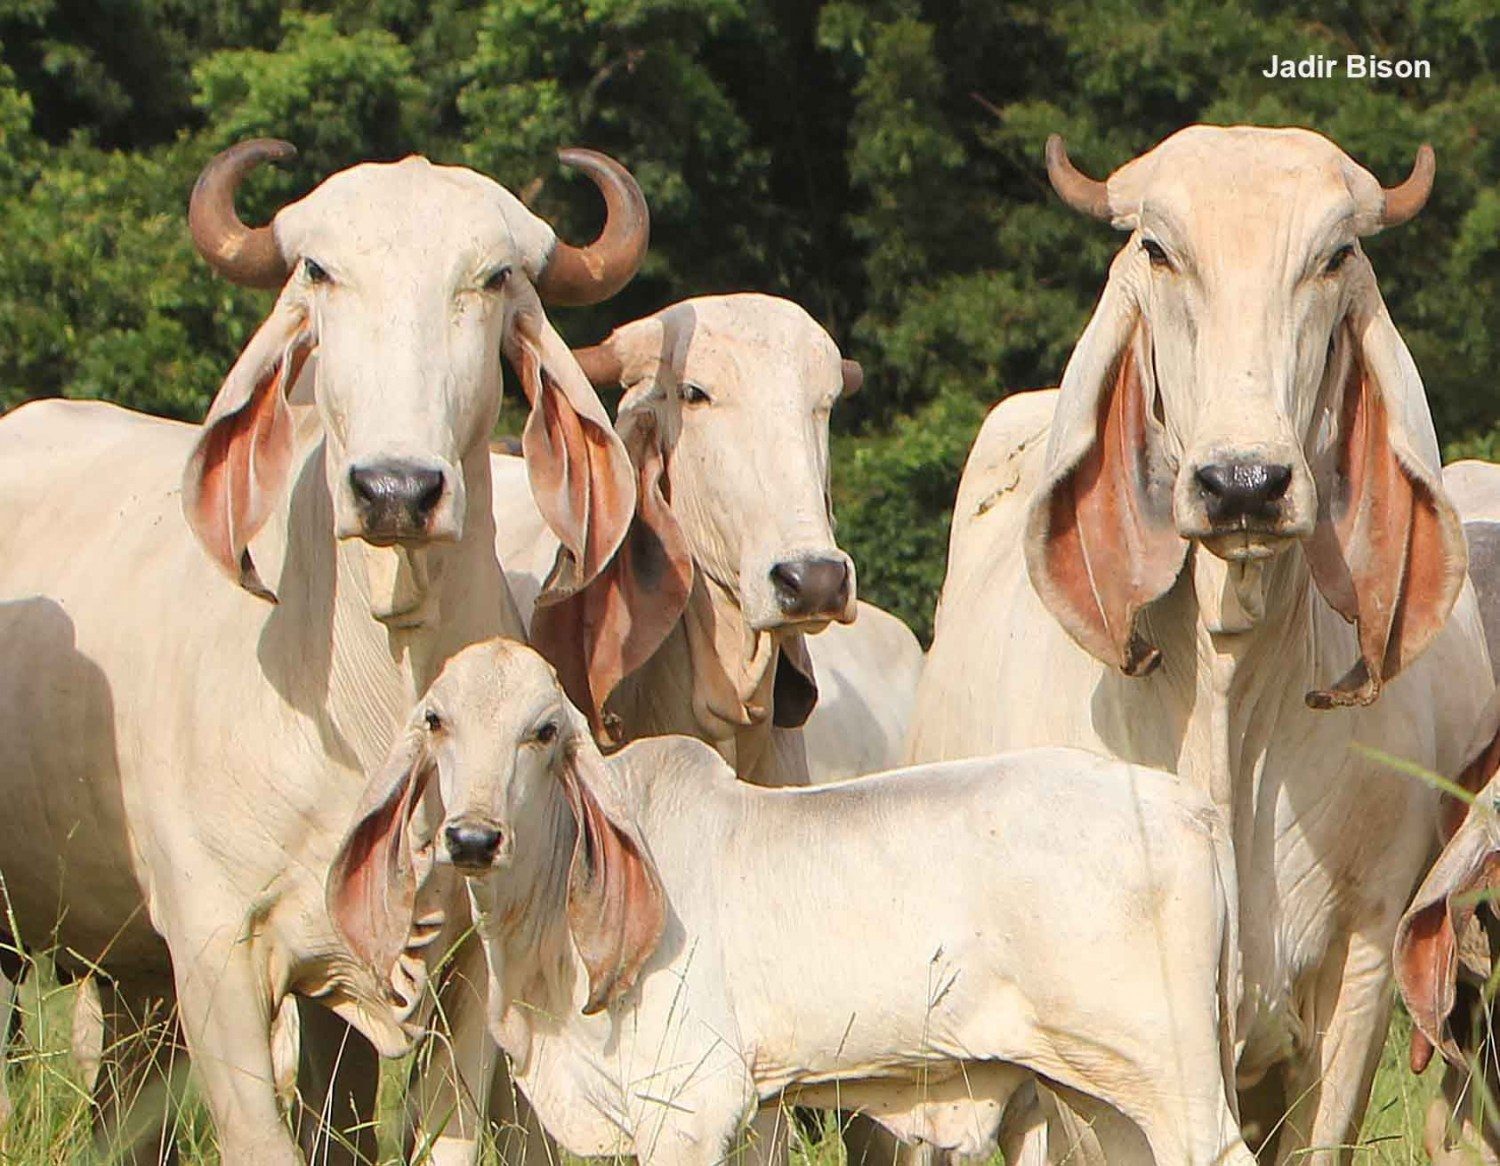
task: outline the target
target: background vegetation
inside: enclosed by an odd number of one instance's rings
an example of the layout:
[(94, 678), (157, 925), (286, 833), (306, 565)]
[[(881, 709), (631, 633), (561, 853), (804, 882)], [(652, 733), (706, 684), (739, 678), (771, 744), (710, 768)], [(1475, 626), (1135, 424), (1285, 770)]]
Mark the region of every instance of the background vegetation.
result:
[[(1500, 400), (1500, 84), (1500, 11), (1491, 0), (1174, 0), (379, 0), (0, 0), (0, 404), (51, 394), (106, 398), (175, 417), (196, 418), (269, 300), (212, 277), (189, 246), (182, 209), (195, 172), (212, 152), (247, 134), (286, 136), (303, 151), (291, 171), (254, 180), (246, 211), (264, 214), (344, 164), (414, 152), (483, 169), (516, 190), (544, 178), (536, 205), (574, 239), (589, 234), (599, 215), (587, 183), (560, 178), (551, 152), (567, 142), (601, 147), (633, 167), (654, 209), (654, 249), (644, 273), (614, 302), (558, 321), (578, 344), (682, 296), (745, 288), (783, 293), (804, 303), (867, 368), (867, 392), (839, 410), (835, 471), (842, 540), (860, 562), (862, 591), (927, 632), (943, 566), (947, 519), (963, 457), (985, 410), (1008, 391), (1053, 384), (1099, 290), (1116, 237), (1065, 210), (1047, 190), (1040, 151), (1048, 132), (1064, 131), (1080, 164), (1099, 176), (1183, 125), (1198, 120), (1304, 124), (1328, 133), (1387, 183), (1403, 177), (1420, 140), (1438, 148), (1438, 192), (1418, 221), (1368, 243), (1394, 314), (1424, 373), (1444, 439), (1488, 451)], [(1271, 55), (1362, 52), (1432, 60), (1433, 78), (1417, 82), (1279, 81), (1259, 75)]]

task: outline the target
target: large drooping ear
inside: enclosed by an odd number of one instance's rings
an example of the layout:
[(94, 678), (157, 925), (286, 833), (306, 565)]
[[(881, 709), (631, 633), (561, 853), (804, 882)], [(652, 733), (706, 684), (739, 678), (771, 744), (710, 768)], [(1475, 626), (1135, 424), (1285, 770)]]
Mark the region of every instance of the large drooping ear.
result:
[[(417, 892), (431, 869), (431, 854), (414, 854), (409, 833), (412, 817), (436, 768), (422, 732), (409, 725), (397, 740), (380, 771), (366, 785), (351, 828), (337, 852), (325, 885), (326, 907), (338, 931), (357, 958), (382, 982), (388, 982), (404, 997), (420, 991), (420, 984), (402, 964), (407, 949), (419, 945), (414, 917)], [(408, 1014), (418, 1002), (412, 997), (399, 1001)]]
[(773, 691), (773, 724), (780, 728), (800, 728), (816, 708), (819, 693), (812, 660), (803, 635), (791, 634), (782, 638), (779, 645)]
[(1160, 653), (1137, 630), (1138, 613), (1170, 588), (1181, 571), (1188, 545), (1176, 532), (1171, 505), (1173, 474), (1162, 453), (1159, 427), (1150, 406), (1150, 331), (1114, 273), (1064, 372), (1050, 436), (1043, 481), (1030, 506), (1025, 535), (1026, 564), (1035, 590), (1064, 629), (1091, 654), (1131, 676), (1147, 675), (1160, 661)]
[(606, 702), (621, 681), (641, 667), (655, 654), (683, 614), (692, 588), (694, 569), (690, 549), (670, 506), (670, 493), (657, 419), (649, 407), (621, 410), (620, 434), (634, 469), (636, 507), (627, 535), (607, 565), (584, 588), (557, 602), (536, 607), (531, 630), (531, 643), (552, 663), (570, 700), (584, 712), (595, 735), (606, 743), (619, 743), (624, 733), (614, 719), (605, 715)]
[(1399, 990), (1422, 1040), (1412, 1042), (1413, 1070), (1420, 1071), (1435, 1046), (1452, 1065), (1465, 1066), (1463, 1043), (1469, 1034), (1454, 1031), (1454, 1014), (1460, 998), (1460, 972), (1467, 972), (1467, 980), (1480, 986), (1490, 981), (1491, 946), (1478, 908), (1488, 901), (1490, 926), (1494, 925), (1492, 896), (1500, 885), (1500, 842), (1494, 824), (1495, 809), (1487, 797), (1474, 807), (1467, 822), (1443, 850), (1398, 926), (1394, 948), (1395, 975)]
[(605, 761), (582, 724), (574, 728), (562, 769), (563, 788), (578, 827), (568, 878), (567, 914), (570, 931), (588, 975), (588, 999), (582, 1011), (588, 1016), (607, 1008), (631, 988), (660, 941), (666, 923), (666, 899), (663, 887)]
[(237, 583), (256, 596), (275, 603), (276, 596), (261, 580), (247, 547), (287, 492), (294, 449), (294, 425), (287, 399), (313, 343), (304, 315), (280, 301), (241, 353), (213, 401), (184, 472), (181, 503), (189, 525), (215, 564)]
[(1467, 568), (1467, 549), (1460, 521), (1442, 488), (1437, 442), (1420, 377), (1375, 288), (1373, 273), (1366, 270), (1367, 285), (1356, 293), (1355, 306), (1336, 339), (1328, 371), (1337, 392), (1329, 395), (1337, 428), (1318, 475), (1319, 517), (1313, 534), (1303, 545), (1314, 580), (1326, 602), (1357, 627), (1359, 658), (1333, 687), (1307, 693), (1307, 703), (1314, 708), (1369, 704), (1378, 697), (1383, 685), (1411, 663), (1439, 633), (1461, 591)]
[(582, 589), (604, 569), (624, 539), (636, 508), (635, 477), (629, 458), (597, 396), (567, 346), (551, 327), (532, 288), (523, 284), (505, 340), (505, 350), (532, 407), (521, 439), (536, 505), (562, 546), (558, 558), (537, 599), (539, 607), (558, 602)]

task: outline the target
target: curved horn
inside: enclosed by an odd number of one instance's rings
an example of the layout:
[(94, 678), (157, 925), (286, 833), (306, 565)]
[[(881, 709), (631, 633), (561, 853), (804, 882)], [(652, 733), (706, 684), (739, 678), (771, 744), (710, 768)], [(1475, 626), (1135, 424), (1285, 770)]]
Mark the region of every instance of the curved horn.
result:
[(637, 182), (621, 164), (596, 151), (579, 148), (560, 149), (558, 156), (563, 163), (583, 171), (597, 185), (607, 205), (606, 223), (597, 239), (585, 247), (574, 247), (559, 240), (536, 281), (536, 290), (544, 303), (554, 306), (585, 306), (603, 301), (614, 295), (633, 277), (645, 256), (649, 239), (649, 211)]
[(1381, 217), (1381, 226), (1386, 227), (1399, 225), (1414, 217), (1423, 207), (1431, 194), (1435, 173), (1435, 155), (1431, 145), (1424, 143), (1419, 147), (1410, 176), (1398, 186), (1384, 189), (1384, 205)]
[(239, 219), (234, 206), (235, 193), (246, 175), (261, 162), (286, 160), (297, 154), (293, 145), (279, 139), (258, 138), (240, 142), (217, 154), (202, 170), (191, 193), (188, 216), (190, 230), (197, 250), (216, 271), (235, 283), (253, 287), (273, 288), (283, 284), (291, 267), (281, 253), (271, 226), (249, 228)]
[(1055, 191), (1068, 206), (1079, 212), (1107, 222), (1111, 221), (1113, 216), (1109, 205), (1107, 184), (1089, 177), (1075, 168), (1069, 158), (1061, 134), (1051, 134), (1047, 141), (1045, 151), (1046, 163), (1049, 179)]
[(607, 344), (602, 343), (584, 348), (573, 350), (573, 354), (591, 385), (597, 389), (619, 387), (623, 378), (623, 363)]

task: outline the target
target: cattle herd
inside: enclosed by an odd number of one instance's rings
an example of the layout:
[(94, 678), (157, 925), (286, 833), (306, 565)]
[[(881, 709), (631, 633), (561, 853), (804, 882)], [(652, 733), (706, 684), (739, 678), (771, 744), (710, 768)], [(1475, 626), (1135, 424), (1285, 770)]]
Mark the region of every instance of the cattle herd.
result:
[[(1078, 172), (1054, 136), (1045, 163), (1058, 196), (1127, 235), (1057, 389), (1004, 396), (980, 430), (960, 482), (932, 648), (856, 595), (855, 566), (835, 542), (829, 487), (828, 417), (864, 374), (795, 303), (752, 293), (686, 299), (573, 352), (546, 313), (609, 298), (647, 254), (648, 208), (631, 174), (603, 154), (562, 150), (607, 203), (599, 239), (576, 248), (490, 178), (416, 158), (343, 170), (257, 228), (237, 217), (234, 193), (250, 170), (293, 153), (287, 142), (247, 140), (208, 162), (190, 200), (197, 249), (227, 279), (280, 292), (196, 427), (85, 401), (32, 402), (0, 422), (0, 791), (5, 947), (54, 935), (95, 1047), (145, 1000), (171, 1001), (226, 1163), (260, 1166), (368, 1153), (379, 1061), (424, 1046), (405, 1091), (408, 1155), (446, 1165), (475, 1162), (497, 1099), (513, 1087), (534, 1128), (527, 1155), (633, 1156), (665, 1166), (785, 1159), (792, 1110), (836, 1110), (879, 1158), (1004, 1154), (1008, 1162), (1212, 1163), (1347, 1160), (1359, 1134), (1397, 989), (1414, 1019), (1413, 1069), (1440, 1053), (1446, 1078), (1424, 1134), (1434, 1160), (1500, 1156), (1500, 1139), (1471, 1103), (1497, 1079), (1482, 1072), (1500, 852), (1500, 708), (1489, 654), (1500, 628), (1500, 469), (1470, 462), (1443, 470), (1420, 374), (1387, 311), (1359, 240), (1418, 214), (1435, 180), (1431, 149), (1390, 189), (1323, 137), (1305, 130), (1191, 126), (1099, 181)], [(518, 446), (493, 445), (504, 356), (531, 406)], [(0, 978), (6, 1033), (23, 963)], [(598, 391), (622, 390), (613, 420)]]

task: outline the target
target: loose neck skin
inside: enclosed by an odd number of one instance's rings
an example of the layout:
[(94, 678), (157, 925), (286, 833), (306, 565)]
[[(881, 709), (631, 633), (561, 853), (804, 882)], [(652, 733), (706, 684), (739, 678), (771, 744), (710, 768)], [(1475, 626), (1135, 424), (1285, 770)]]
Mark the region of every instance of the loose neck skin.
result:
[(485, 949), (490, 979), (489, 1007), (491, 1031), (522, 1073), (527, 1066), (532, 1032), (536, 1026), (554, 1027), (577, 1010), (573, 987), (588, 975), (573, 947), (567, 925), (567, 882), (577, 827), (558, 782), (553, 779), (530, 793), (515, 811), (515, 821), (526, 825), (516, 830), (513, 856), (508, 866), (490, 877), (468, 882), (476, 928)]
[[(375, 771), (388, 750), (395, 728), (450, 655), (468, 643), (496, 635), (520, 635), (521, 624), (495, 554), (488, 448), (482, 443), (462, 463), (469, 506), (462, 540), (415, 549), (374, 547), (358, 539), (335, 540), (330, 468), (340, 460), (329, 456), (321, 428), (311, 423), (299, 427), (300, 456), (284, 517), (282, 560), (275, 587), (280, 600), (266, 618), (258, 651), (265, 674), (287, 703), (316, 723), (327, 756), (369, 774)], [(276, 547), (267, 547), (266, 559), (272, 561)]]
[[(1305, 712), (1301, 695), (1314, 685), (1319, 669), (1336, 675), (1341, 661), (1319, 660), (1319, 646), (1353, 653), (1353, 646), (1332, 644), (1313, 627), (1311, 577), (1301, 551), (1293, 548), (1268, 561), (1250, 564), (1229, 563), (1196, 546), (1176, 586), (1146, 615), (1146, 635), (1163, 650), (1162, 681), (1176, 709), (1179, 771), (1192, 773), (1194, 779), (1224, 812), (1231, 814), (1238, 780), (1271, 727), (1286, 711)], [(1144, 694), (1160, 708), (1162, 691)], [(1207, 772), (1200, 771), (1203, 759), (1211, 759)]]

